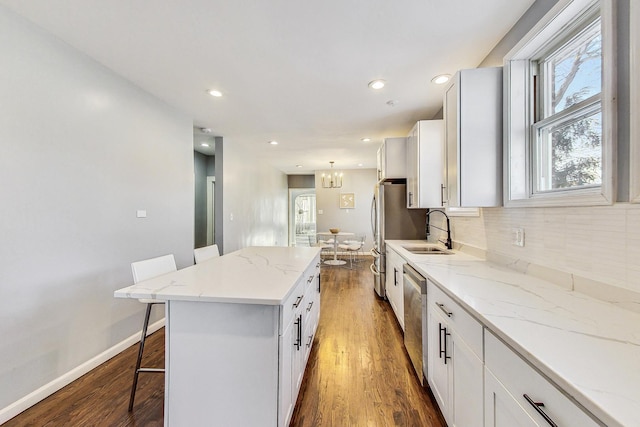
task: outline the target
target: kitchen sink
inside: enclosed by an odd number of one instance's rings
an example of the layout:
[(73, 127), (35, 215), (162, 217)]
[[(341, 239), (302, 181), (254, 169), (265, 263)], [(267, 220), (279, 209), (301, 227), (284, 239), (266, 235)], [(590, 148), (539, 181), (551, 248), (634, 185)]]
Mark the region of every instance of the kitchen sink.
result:
[(449, 255), (454, 253), (446, 249), (435, 246), (403, 246), (404, 249), (414, 254), (443, 255)]

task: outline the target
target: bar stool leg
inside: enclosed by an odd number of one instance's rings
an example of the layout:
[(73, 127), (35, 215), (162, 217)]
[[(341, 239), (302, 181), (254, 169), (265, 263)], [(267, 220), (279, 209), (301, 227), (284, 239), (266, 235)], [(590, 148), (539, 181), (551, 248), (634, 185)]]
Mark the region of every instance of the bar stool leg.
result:
[(147, 306), (145, 316), (139, 348), (134, 375), (129, 404), (128, 411), (131, 412), (133, 408), (136, 390), (140, 368), (148, 326), (152, 304), (153, 303), (148, 303)]

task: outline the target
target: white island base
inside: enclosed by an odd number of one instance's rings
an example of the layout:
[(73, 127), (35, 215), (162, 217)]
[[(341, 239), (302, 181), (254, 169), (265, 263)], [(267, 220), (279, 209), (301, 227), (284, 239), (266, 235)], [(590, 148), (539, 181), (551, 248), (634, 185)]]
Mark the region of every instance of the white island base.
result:
[(289, 424), (319, 320), (320, 308), (320, 261), (318, 248), (251, 247), (116, 291), (115, 297), (156, 299), (166, 301), (165, 413), (164, 424), (171, 427), (232, 426), (285, 426)]

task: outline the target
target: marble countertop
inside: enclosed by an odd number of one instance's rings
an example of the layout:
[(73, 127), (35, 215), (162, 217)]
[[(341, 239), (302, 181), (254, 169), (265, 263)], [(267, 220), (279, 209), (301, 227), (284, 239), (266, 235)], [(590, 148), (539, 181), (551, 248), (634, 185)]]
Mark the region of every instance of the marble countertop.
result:
[(195, 265), (123, 288), (114, 292), (114, 297), (154, 299), (164, 301), (174, 300), (274, 305), (280, 305), (289, 296), (298, 280), (320, 251), (320, 248), (264, 247), (249, 247)]
[(611, 304), (577, 292), (568, 290), (535, 277), (523, 274), (502, 266), (456, 251), (451, 255), (416, 255), (404, 249), (403, 245), (426, 244), (424, 241), (391, 241), (385, 243), (397, 252), (415, 268), (438, 285), (489, 329), (506, 342), (541, 372), (608, 426), (640, 426), (640, 314), (622, 309)]

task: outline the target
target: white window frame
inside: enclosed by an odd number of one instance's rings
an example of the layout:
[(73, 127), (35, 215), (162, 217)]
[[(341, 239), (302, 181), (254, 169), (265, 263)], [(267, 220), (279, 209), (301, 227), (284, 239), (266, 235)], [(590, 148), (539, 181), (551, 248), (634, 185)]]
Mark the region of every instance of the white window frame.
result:
[[(543, 206), (575, 206), (610, 205), (615, 201), (616, 177), (616, 94), (614, 8), (614, 0), (560, 0), (540, 21), (505, 57), (504, 65), (505, 123), (504, 146), (504, 207)], [(533, 193), (532, 154), (532, 128), (535, 115), (533, 109), (533, 86), (531, 82), (532, 61), (561, 35), (572, 33), (585, 15), (593, 13), (593, 9), (599, 7), (602, 27), (602, 71), (603, 75), (601, 100), (602, 110), (602, 184), (598, 186), (537, 193)]]
[(631, 0), (630, 3), (630, 41), (629, 45), (630, 63), (630, 152), (630, 202), (635, 203), (640, 203), (640, 125), (639, 121), (640, 115), (640, 15), (640, 6), (639, 2)]

